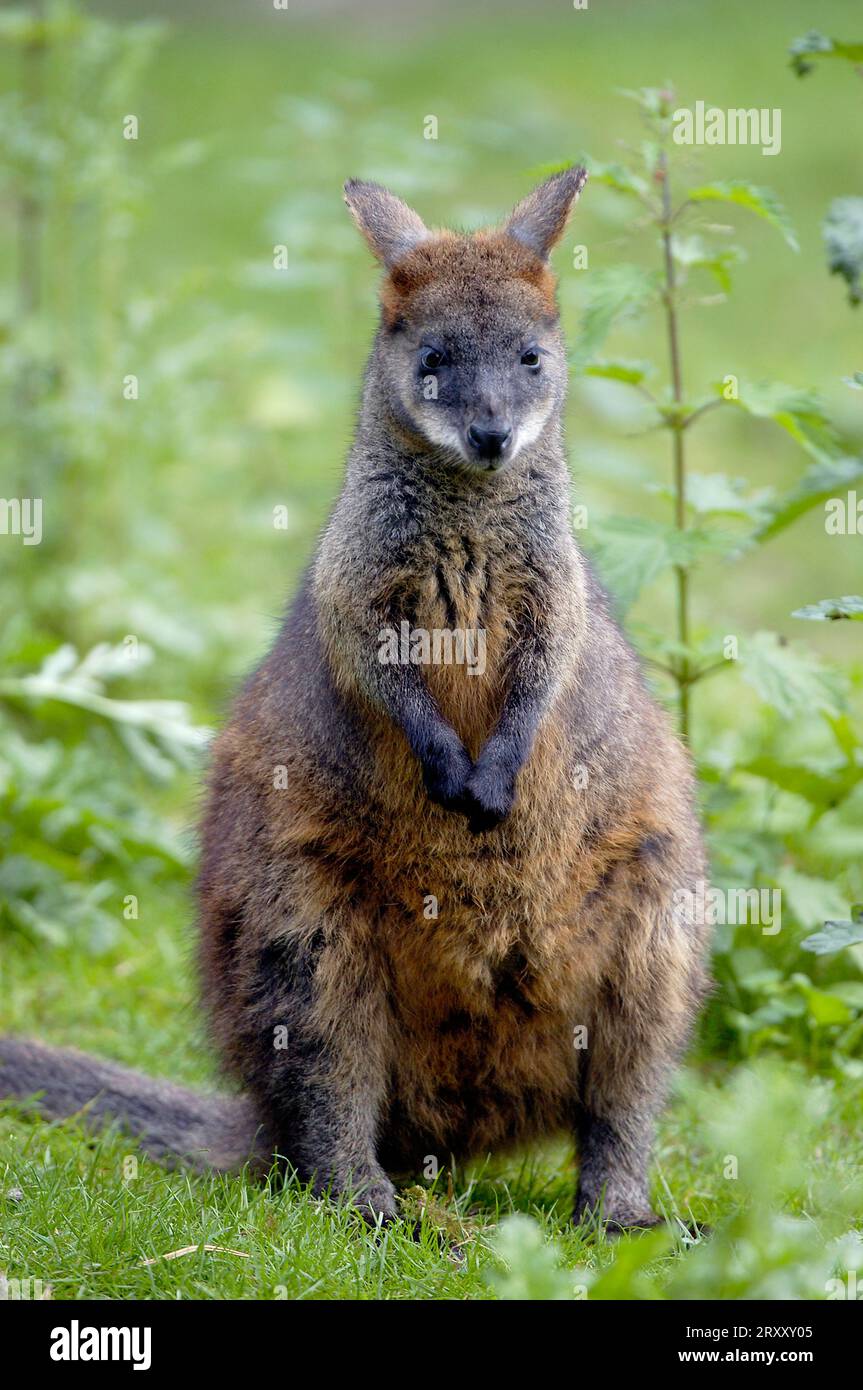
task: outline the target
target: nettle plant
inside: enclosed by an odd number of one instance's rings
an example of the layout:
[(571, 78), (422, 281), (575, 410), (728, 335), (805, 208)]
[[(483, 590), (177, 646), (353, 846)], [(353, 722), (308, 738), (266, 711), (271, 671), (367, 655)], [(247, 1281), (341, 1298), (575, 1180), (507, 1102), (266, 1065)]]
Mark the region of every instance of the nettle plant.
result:
[[(128, 538), (140, 523), (140, 510), (130, 504), (131, 480), (184, 451), (170, 424), (180, 418), (195, 430), (195, 392), (178, 397), (198, 359), (193, 344), (159, 352), (148, 329), (183, 297), (147, 295), (129, 274), (133, 231), (154, 179), (188, 163), (194, 149), (134, 160), (121, 123), (163, 30), (155, 24), (116, 25), (88, 15), (76, 4), (57, 2), (0, 13), (0, 55), (17, 80), (0, 99), (0, 185), (8, 218), (2, 237), (12, 267), (11, 294), (0, 310), (0, 472), (5, 493), (38, 500), (45, 525), (36, 546), (4, 534), (1, 600), (5, 620), (0, 635), (0, 927), (48, 944), (82, 943), (94, 951), (111, 948), (132, 911), (123, 902), (155, 881), (185, 878), (191, 865), (182, 838), (164, 817), (146, 808), (153, 789), (194, 763), (208, 738), (182, 702), (128, 696), (128, 682), (140, 681), (155, 652), (136, 637), (91, 645), (83, 656), (66, 640), (106, 593), (115, 595), (114, 631), (147, 635), (167, 652), (192, 648), (194, 635), (118, 585), (115, 549), (108, 584), (92, 566), (98, 537)], [(156, 407), (131, 416), (122, 378), (129, 362), (144, 376)]]
[[(744, 251), (728, 239), (729, 229), (707, 221), (718, 205), (747, 211), (768, 222), (792, 249), (798, 248), (789, 219), (772, 191), (737, 180), (683, 185), (673, 135), (674, 92), (669, 87), (633, 93), (648, 128), (633, 165), (584, 159), (593, 182), (605, 185), (640, 209), (635, 234), (651, 238), (656, 249), (655, 269), (627, 263), (590, 273), (575, 369), (581, 375), (627, 384), (649, 402), (655, 428), (668, 435), (669, 480), (658, 489), (671, 502), (669, 519), (616, 515), (591, 526), (590, 549), (623, 614), (653, 581), (673, 579), (675, 619), (672, 634), (641, 626), (636, 633), (650, 667), (669, 687), (683, 737), (695, 744), (711, 833), (714, 883), (729, 889), (744, 885), (782, 890), (782, 928), (768, 935), (753, 921), (716, 923), (717, 973), (726, 988), (707, 1025), (751, 1052), (767, 1045), (789, 1045), (846, 1064), (863, 1033), (863, 981), (845, 946), (863, 940), (859, 916), (823, 928), (825, 917), (845, 918), (849, 900), (863, 895), (861, 870), (846, 867), (849, 858), (860, 857), (859, 812), (863, 778), (863, 741), (849, 704), (854, 677), (827, 666), (815, 653), (768, 631), (755, 632), (729, 644), (727, 633), (694, 626), (691, 603), (699, 565), (711, 560), (738, 562), (811, 511), (863, 479), (863, 459), (842, 444), (815, 392), (778, 383), (750, 384), (730, 374), (695, 393), (689, 380), (681, 331), (682, 311), (694, 302), (707, 307), (716, 296), (697, 296), (690, 286), (699, 272), (713, 278), (724, 300)], [(802, 474), (788, 491), (751, 490), (746, 478), (692, 470), (700, 421), (711, 411), (742, 412), (772, 421), (796, 442), (804, 456)], [(745, 680), (764, 702), (759, 723), (734, 724), (702, 747), (693, 723), (692, 692), (707, 679)], [(611, 328), (653, 310), (663, 325), (665, 387), (657, 387), (658, 363), (605, 358), (601, 351)], [(855, 619), (863, 600), (850, 595), (794, 616)], [(802, 949), (827, 957), (808, 974)]]

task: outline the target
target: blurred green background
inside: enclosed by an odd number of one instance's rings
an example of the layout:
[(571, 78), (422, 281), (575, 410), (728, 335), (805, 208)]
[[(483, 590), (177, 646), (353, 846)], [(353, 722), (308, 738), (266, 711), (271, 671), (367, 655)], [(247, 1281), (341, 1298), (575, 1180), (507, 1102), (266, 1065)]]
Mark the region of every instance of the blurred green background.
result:
[[(678, 104), (781, 109), (782, 153), (766, 158), (757, 147), (682, 148), (674, 153), (673, 189), (732, 179), (773, 188), (797, 233), (796, 253), (769, 223), (734, 205), (710, 205), (711, 236), (743, 247), (729, 294), (696, 266), (682, 293), (684, 388), (694, 402), (730, 373), (744, 395), (764, 380), (819, 394), (836, 436), (829, 457), (863, 452), (863, 394), (842, 380), (863, 369), (863, 319), (826, 265), (820, 225), (833, 198), (861, 194), (862, 83), (852, 64), (825, 59), (803, 80), (789, 66), (788, 45), (814, 25), (833, 37), (863, 39), (863, 15), (849, 2), (718, 0), (592, 0), (586, 12), (565, 3), (316, 5), (292, 0), (288, 12), (261, 1), (242, 4), (49, 4), (0, 10), (1, 494), (43, 498), (43, 542), (34, 547), (0, 536), (0, 936), (5, 1024), (191, 1079), (213, 1076), (216, 1064), (198, 1035), (188, 946), (202, 729), (218, 724), (241, 677), (264, 652), (337, 492), (376, 316), (376, 270), (341, 201), (345, 177), (385, 182), (432, 223), (472, 227), (500, 219), (548, 166), (578, 158), (639, 164), (649, 132), (632, 90), (672, 84)], [(801, 605), (861, 590), (861, 535), (827, 536), (821, 504), (760, 545), (754, 535), (757, 505), (707, 518), (736, 535), (737, 545), (706, 547), (690, 577), (693, 632), (707, 646), (730, 634), (753, 660), (694, 689), (693, 737), (717, 882), (783, 890), (783, 932), (774, 939), (745, 924), (717, 931), (717, 991), (695, 1053), (706, 1073), (775, 1051), (804, 1078), (827, 1078), (859, 1121), (863, 984), (859, 944), (814, 956), (800, 942), (863, 898), (860, 626), (792, 618)], [(579, 348), (595, 290), (622, 265), (658, 266), (658, 243), (640, 205), (594, 178), (554, 259), (574, 371), (566, 418), (575, 500), (589, 509), (584, 541), (606, 564), (616, 519), (671, 520), (669, 438), (636, 390), (580, 371)], [(686, 436), (691, 471), (743, 480), (746, 496), (789, 494), (821, 455), (770, 419), (720, 408)], [(617, 303), (601, 356), (656, 362), (651, 388), (661, 395), (668, 377), (661, 305), (628, 317)], [(647, 655), (675, 629), (673, 574), (661, 565), (624, 616)], [(609, 573), (627, 590), (630, 558), (618, 535)], [(287, 246), (288, 270), (273, 269), (274, 247)], [(588, 269), (573, 267), (576, 245), (588, 247)], [(127, 116), (138, 118), (138, 139), (122, 138)], [(439, 138), (423, 138), (433, 114)]]

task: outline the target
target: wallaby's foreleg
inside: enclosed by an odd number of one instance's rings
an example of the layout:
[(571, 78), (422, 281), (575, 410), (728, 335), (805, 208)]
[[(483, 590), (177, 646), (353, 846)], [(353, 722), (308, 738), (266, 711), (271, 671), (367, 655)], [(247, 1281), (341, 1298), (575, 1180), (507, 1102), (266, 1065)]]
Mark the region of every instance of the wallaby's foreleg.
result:
[(530, 755), (539, 726), (559, 690), (563, 672), (561, 630), (572, 630), (573, 620), (565, 624), (559, 611), (560, 599), (552, 586), (535, 579), (536, 589), (522, 614), (507, 670), (507, 691), (498, 723), (481, 750), (466, 785), (467, 809), (471, 829), (477, 833), (491, 829), (508, 816), (515, 800), (517, 775)]
[(682, 927), (668, 917), (657, 920), (653, 931), (642, 928), (625, 944), (614, 970), (606, 980), (590, 1024), (582, 1078), (577, 1138), (580, 1152), (580, 1170), (574, 1217), (577, 1222), (599, 1212), (611, 1229), (656, 1225), (660, 1219), (651, 1208), (648, 1187), (648, 1168), (653, 1141), (655, 1117), (664, 1100), (671, 1072), (687, 1039), (699, 994), (699, 971), (692, 958), (692, 944)]
[(420, 763), (426, 791), (431, 799), (449, 810), (464, 810), (464, 787), (474, 763), (455, 729), (444, 717), (417, 666), (388, 659), (381, 634), (400, 632), (403, 620), (412, 625), (411, 605), (407, 597), (396, 595), (386, 599), (358, 594), (353, 574), (348, 574), (341, 600), (339, 590), (329, 594), (325, 613), (325, 637), (334, 654), (332, 665), (335, 670), (350, 669), (362, 694), (400, 729)]
[(242, 1033), (245, 1057), (240, 1063), (248, 1086), (257, 1099), (276, 1138), (278, 1150), (318, 1192), (352, 1199), (366, 1219), (391, 1218), (397, 1213), (395, 1190), (377, 1160), (377, 1141), (386, 1095), (386, 1000), (374, 964), (373, 943), (360, 939), (353, 923), (352, 946), (344, 936), (349, 923), (330, 920), (309, 932), (296, 929), (269, 941), (256, 952), (247, 975), (249, 994)]

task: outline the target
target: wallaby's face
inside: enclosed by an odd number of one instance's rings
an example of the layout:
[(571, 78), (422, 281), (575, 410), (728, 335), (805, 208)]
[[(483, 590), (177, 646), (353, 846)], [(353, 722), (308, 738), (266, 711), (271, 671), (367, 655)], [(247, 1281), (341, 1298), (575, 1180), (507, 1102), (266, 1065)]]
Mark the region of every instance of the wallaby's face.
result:
[(383, 317), (378, 343), (379, 382), (391, 411), (402, 426), (452, 462), (484, 472), (506, 467), (538, 438), (550, 417), (560, 409), (566, 386), (567, 369), (547, 255), (564, 228), (568, 212), (586, 177), (582, 170), (568, 170), (551, 178), (516, 208), (503, 230), (466, 236), (430, 232), (411, 209), (375, 184), (346, 184), (346, 199), (364, 235), (389, 272), (382, 291)]

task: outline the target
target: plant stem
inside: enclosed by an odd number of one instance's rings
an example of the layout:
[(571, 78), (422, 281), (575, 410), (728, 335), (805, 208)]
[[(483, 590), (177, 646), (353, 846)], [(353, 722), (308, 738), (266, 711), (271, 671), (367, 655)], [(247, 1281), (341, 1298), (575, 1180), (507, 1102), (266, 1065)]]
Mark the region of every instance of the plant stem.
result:
[[(662, 209), (660, 224), (664, 264), (664, 297), (672, 395), (676, 409), (668, 424), (672, 434), (676, 526), (681, 531), (686, 530), (686, 477), (684, 436), (685, 422), (682, 416), (683, 388), (671, 226), (673, 220), (667, 150), (663, 150), (659, 164), (662, 177)], [(675, 671), (678, 694), (679, 725), (681, 736), (688, 741), (690, 728), (689, 663), (687, 655), (682, 655)], [(687, 647), (689, 642), (688, 572), (682, 564), (675, 567), (677, 595), (677, 635), (680, 646)]]

